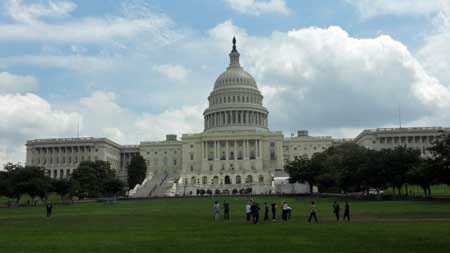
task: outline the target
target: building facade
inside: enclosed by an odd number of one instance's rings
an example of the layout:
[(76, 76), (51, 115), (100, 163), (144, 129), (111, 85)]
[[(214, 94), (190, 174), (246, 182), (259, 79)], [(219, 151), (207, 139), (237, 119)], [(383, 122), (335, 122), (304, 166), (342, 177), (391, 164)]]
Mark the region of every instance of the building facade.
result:
[(224, 72), (218, 77), (208, 98), (209, 105), (204, 112), (204, 131), (200, 133), (184, 134), (179, 141), (176, 135), (167, 135), (165, 141), (151, 142), (142, 142), (138, 145), (120, 145), (104, 138), (39, 139), (26, 142), (27, 152), (26, 164), (45, 167), (48, 175), (54, 178), (67, 178), (81, 161), (107, 160), (120, 179), (126, 180), (127, 168), (133, 156), (139, 154), (145, 159), (147, 166), (146, 179), (129, 192), (131, 197), (139, 197), (182, 195), (196, 195), (206, 192), (214, 194), (234, 194), (243, 192), (257, 194), (286, 193), (306, 193), (310, 187), (306, 184), (287, 184), (288, 175), (284, 171), (284, 164), (301, 156), (312, 157), (316, 152), (321, 152), (334, 145), (351, 141), (370, 149), (392, 148), (403, 145), (421, 150), (423, 155), (429, 155), (427, 149), (442, 131), (448, 131), (448, 128), (409, 128), (365, 130), (354, 139), (334, 139), (330, 136), (310, 136), (306, 130), (298, 131), (298, 135), (285, 138), (282, 132), (269, 130), (268, 111), (263, 105), (263, 97), (254, 79), (239, 63), (239, 53), (233, 39), (233, 47), (229, 55), (230, 63)]
[(450, 132), (450, 128), (436, 127), (412, 127), (410, 128), (382, 128), (365, 130), (357, 136), (354, 140), (357, 144), (373, 150), (392, 149), (399, 146), (403, 146), (408, 148), (412, 148), (420, 151), (423, 157), (428, 157), (431, 155), (429, 149), (436, 140), (441, 136), (443, 132)]

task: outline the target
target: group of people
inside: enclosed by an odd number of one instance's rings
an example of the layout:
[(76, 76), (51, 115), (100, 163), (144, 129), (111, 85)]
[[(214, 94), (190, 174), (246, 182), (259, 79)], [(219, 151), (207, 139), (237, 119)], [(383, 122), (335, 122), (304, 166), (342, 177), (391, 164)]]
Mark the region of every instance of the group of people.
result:
[[(345, 220), (350, 221), (350, 207), (347, 200), (345, 202), (344, 210), (344, 214), (342, 219)], [(338, 202), (336, 201), (334, 201), (333, 206), (333, 213), (335, 214), (337, 222), (338, 221), (340, 220), (340, 206)]]
[[(250, 223), (251, 222), (254, 224), (258, 224), (260, 219), (260, 207), (258, 203), (250, 199), (245, 205), (246, 221)], [(264, 221), (269, 221), (269, 211), (271, 210), (272, 217), (272, 221), (276, 221), (277, 205), (274, 201), (270, 205), (266, 202), (264, 202)], [(286, 222), (291, 219), (292, 209), (285, 200), (281, 204), (281, 217), (283, 222)], [(311, 200), (309, 211), (309, 215), (308, 222), (314, 221), (318, 222), (316, 206), (315, 202)], [(230, 218), (230, 206), (228, 201), (224, 201), (223, 205), (224, 215), (224, 220), (228, 221)], [(214, 213), (214, 220), (217, 221), (220, 219), (220, 205), (218, 201), (215, 201), (213, 209)], [(332, 208), (332, 210), (336, 217), (337, 221), (341, 220), (340, 219), (340, 206), (338, 202), (334, 201)], [(348, 202), (346, 199), (345, 203), (343, 220), (350, 221), (350, 207)]]

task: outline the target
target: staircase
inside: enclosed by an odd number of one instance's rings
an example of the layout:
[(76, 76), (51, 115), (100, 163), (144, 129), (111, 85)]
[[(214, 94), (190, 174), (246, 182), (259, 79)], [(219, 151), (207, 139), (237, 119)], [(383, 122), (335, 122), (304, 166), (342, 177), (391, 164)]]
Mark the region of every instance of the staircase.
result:
[(150, 196), (155, 197), (174, 196), (174, 193), (171, 192), (175, 182), (174, 181), (175, 178), (174, 175), (166, 174), (161, 181), (158, 187), (155, 188), (154, 191), (151, 192)]
[(141, 185), (137, 185), (135, 188), (130, 191), (129, 196), (132, 198), (160, 197), (161, 197), (170, 195), (170, 191), (174, 185), (173, 176), (171, 176), (165, 172), (157, 173), (154, 175), (146, 178)]

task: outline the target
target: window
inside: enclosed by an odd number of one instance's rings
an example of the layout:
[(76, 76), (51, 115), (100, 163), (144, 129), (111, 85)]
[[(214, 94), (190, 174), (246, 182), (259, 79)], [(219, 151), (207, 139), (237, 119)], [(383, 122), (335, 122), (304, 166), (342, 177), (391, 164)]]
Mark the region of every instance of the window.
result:
[(194, 155), (191, 151), (190, 155), (190, 159), (191, 161), (194, 160)]
[(202, 184), (205, 184), (203, 185), (207, 184), (207, 177), (205, 176), (203, 177), (202, 178)]
[(236, 184), (241, 184), (241, 177), (242, 176), (238, 175), (236, 177)]
[(264, 181), (264, 176), (263, 175), (259, 175), (258, 180), (259, 183), (263, 183)]
[(210, 164), (209, 169), (211, 172), (213, 170), (213, 166), (214, 165)]
[(253, 177), (250, 175), (249, 174), (246, 178), (246, 181), (244, 182), (248, 183), (252, 183), (253, 181)]
[(226, 175), (228, 176), (225, 176), (224, 181), (225, 184), (231, 184), (231, 181), (230, 176)]
[(191, 164), (190, 169), (190, 171), (193, 172), (194, 170), (193, 166)]

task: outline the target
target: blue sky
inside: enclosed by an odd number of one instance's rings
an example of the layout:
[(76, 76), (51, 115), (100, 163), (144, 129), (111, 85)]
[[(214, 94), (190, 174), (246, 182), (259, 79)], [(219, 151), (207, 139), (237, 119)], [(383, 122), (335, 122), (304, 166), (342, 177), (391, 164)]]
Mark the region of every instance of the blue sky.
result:
[(74, 136), (79, 121), (82, 136), (104, 136), (123, 144), (162, 139), (166, 133), (180, 134), (202, 131), (202, 114), (216, 78), (227, 66), (232, 37), (237, 36), (242, 66), (254, 76), (265, 98), (264, 103), (269, 110), (270, 129), (283, 131), (287, 135), (299, 129), (309, 129), (312, 134), (339, 137), (354, 137), (361, 129), (397, 126), (399, 105), (402, 111), (403, 124), (407, 126), (448, 126), (450, 95), (450, 32), (450, 3), (446, 0), (335, 0), (312, 1), (276, 0), (175, 0), (171, 1), (155, 0), (5, 0), (0, 2), (0, 114), (0, 163), (24, 160), (24, 144), (27, 139)]

